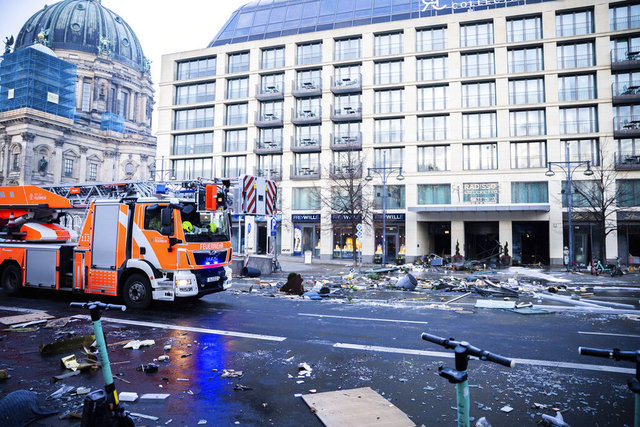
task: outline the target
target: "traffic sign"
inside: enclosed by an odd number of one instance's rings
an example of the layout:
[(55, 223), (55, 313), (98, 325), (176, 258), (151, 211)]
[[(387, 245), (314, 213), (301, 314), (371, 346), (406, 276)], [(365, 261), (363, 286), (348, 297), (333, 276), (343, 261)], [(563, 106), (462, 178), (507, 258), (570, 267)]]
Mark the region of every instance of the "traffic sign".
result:
[(360, 230), (356, 232), (356, 237), (359, 239), (363, 238), (362, 237), (362, 230), (361, 232)]
[(363, 226), (360, 222), (356, 227), (357, 231), (361, 232), (363, 230)]

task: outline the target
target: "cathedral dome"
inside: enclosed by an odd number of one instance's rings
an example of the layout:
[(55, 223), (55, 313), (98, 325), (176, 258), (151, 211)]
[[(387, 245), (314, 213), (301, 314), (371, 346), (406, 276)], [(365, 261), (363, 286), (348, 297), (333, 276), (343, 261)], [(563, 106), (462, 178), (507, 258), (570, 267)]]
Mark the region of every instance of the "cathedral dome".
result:
[(117, 61), (143, 72), (148, 71), (148, 64), (138, 39), (132, 29), (120, 16), (103, 6), (99, 0), (64, 0), (54, 4), (46, 6), (27, 20), (20, 31), (16, 39), (15, 50), (30, 46), (38, 41), (54, 50), (65, 50), (86, 52), (98, 55), (107, 55)]

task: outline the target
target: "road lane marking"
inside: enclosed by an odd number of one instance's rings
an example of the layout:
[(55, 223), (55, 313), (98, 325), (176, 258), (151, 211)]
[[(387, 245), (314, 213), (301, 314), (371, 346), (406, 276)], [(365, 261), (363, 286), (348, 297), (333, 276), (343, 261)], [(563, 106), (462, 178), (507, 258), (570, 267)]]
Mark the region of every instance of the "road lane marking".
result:
[[(228, 336), (261, 340), (282, 342), (288, 338), (285, 337), (273, 336), (240, 332), (211, 329), (186, 326), (159, 323), (116, 318), (102, 317), (102, 322), (108, 322), (129, 325), (165, 329), (183, 331), (195, 332), (207, 334)], [(84, 315), (76, 315), (75, 318), (80, 318), (90, 320), (90, 316)]]
[(7, 311), (13, 311), (29, 313), (33, 313), (42, 312), (46, 310), (38, 309), (34, 309), (17, 307), (5, 306), (0, 306), (0, 310)]
[(348, 319), (355, 320), (375, 321), (386, 322), (391, 322), (395, 323), (400, 322), (405, 323), (424, 324), (428, 324), (428, 322), (424, 321), (399, 320), (389, 319), (374, 318), (345, 316), (333, 315), (313, 314), (309, 313), (298, 313), (298, 315), (303, 316), (326, 318)]
[(578, 331), (579, 334), (592, 335), (613, 336), (623, 337), (640, 338), (640, 335), (628, 334), (607, 333), (599, 332)]
[[(541, 360), (513, 358), (517, 365), (545, 366), (550, 367), (574, 369), (630, 374), (635, 374), (635, 369), (622, 368), (611, 366), (564, 362)], [(454, 359), (454, 352), (446, 352), (422, 350), (364, 345), (344, 343), (337, 343), (332, 346), (335, 348), (340, 348), (378, 352), (404, 354)]]

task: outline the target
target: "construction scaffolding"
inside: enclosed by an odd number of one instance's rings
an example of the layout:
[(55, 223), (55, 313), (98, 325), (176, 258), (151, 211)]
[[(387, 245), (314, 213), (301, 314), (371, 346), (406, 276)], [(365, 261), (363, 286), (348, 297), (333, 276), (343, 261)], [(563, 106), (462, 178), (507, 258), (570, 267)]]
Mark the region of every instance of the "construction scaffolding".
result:
[(101, 117), (101, 130), (112, 131), (123, 133), (124, 131), (124, 117), (120, 115), (113, 113), (103, 113)]
[(74, 119), (77, 69), (75, 65), (57, 58), (51, 50), (41, 45), (34, 45), (4, 55), (0, 64), (0, 112), (8, 111), (22, 108), (30, 108), (70, 119)]

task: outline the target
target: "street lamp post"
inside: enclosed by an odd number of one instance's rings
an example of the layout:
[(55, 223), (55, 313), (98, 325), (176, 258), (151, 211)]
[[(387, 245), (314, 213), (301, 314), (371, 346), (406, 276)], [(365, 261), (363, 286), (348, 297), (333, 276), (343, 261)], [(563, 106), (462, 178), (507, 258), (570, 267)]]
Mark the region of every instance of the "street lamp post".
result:
[(572, 269), (573, 265), (573, 238), (572, 215), (572, 175), (580, 166), (586, 166), (584, 173), (585, 176), (592, 176), (593, 172), (590, 161), (577, 160), (573, 161), (570, 160), (570, 146), (568, 142), (566, 145), (566, 162), (547, 162), (548, 169), (545, 173), (546, 177), (551, 177), (555, 175), (551, 167), (554, 166), (565, 172), (567, 176), (567, 188), (566, 192), (567, 196), (568, 222), (568, 226), (569, 230), (568, 234), (569, 242), (569, 258), (567, 268), (568, 271)]
[[(383, 151), (383, 167), (378, 167), (368, 168), (368, 173), (365, 179), (370, 182), (373, 179), (372, 172), (381, 176), (382, 178), (383, 189), (382, 202), (382, 234), (383, 238), (382, 247), (382, 265), (386, 265), (386, 202), (387, 196), (386, 187), (387, 179), (392, 173), (397, 172), (398, 174), (396, 178), (400, 181), (404, 179), (402, 172), (402, 167), (391, 166), (387, 167), (386, 164), (386, 151)], [(375, 231), (375, 224), (374, 229)]]

